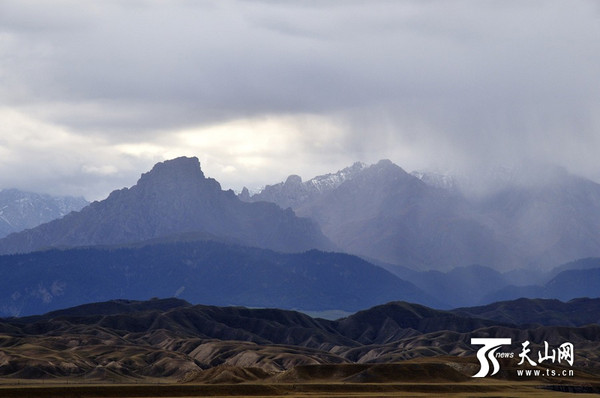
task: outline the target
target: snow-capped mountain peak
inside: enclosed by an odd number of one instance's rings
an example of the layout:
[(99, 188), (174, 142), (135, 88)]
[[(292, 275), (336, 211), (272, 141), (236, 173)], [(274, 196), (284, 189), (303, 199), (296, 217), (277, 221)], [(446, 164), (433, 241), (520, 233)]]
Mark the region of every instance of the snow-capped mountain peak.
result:
[(431, 172), (418, 171), (414, 171), (409, 174), (419, 179), (428, 185), (431, 186), (448, 190), (453, 190), (457, 188), (458, 184), (456, 179), (453, 175)]
[(336, 172), (323, 175), (317, 176), (303, 183), (301, 176), (291, 175), (283, 182), (277, 184), (265, 186), (259, 193), (252, 195), (246, 190), (239, 195), (239, 199), (250, 202), (263, 201), (277, 203), (281, 208), (295, 207), (315, 196), (321, 194), (334, 190), (345, 182), (352, 179), (369, 166), (361, 162), (355, 162), (354, 164)]
[(331, 190), (336, 188), (346, 181), (353, 178), (357, 174), (369, 166), (362, 162), (356, 162), (351, 166), (347, 167), (335, 173), (331, 173), (315, 177), (304, 184), (311, 186), (320, 191)]
[(26, 192), (15, 189), (4, 189), (0, 191), (0, 238), (11, 233), (34, 227), (41, 224), (64, 216), (72, 211), (77, 211), (89, 204), (85, 199), (74, 197), (57, 197), (49, 195)]

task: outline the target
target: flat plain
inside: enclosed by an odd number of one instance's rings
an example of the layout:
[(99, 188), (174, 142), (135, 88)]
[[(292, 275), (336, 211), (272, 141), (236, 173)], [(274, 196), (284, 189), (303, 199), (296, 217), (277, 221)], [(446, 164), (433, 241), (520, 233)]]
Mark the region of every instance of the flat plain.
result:
[(146, 378), (130, 381), (84, 380), (79, 378), (27, 379), (0, 378), (0, 397), (12, 398), (37, 397), (41, 398), (134, 397), (155, 398), (164, 397), (416, 397), (444, 396), (449, 397), (565, 397), (569, 396), (586, 397), (597, 397), (600, 392), (600, 378), (593, 373), (576, 368), (574, 377), (541, 377), (518, 378), (514, 367), (504, 367), (497, 376), (476, 379), (464, 374), (465, 365), (473, 364), (474, 358), (461, 358), (452, 364), (446, 358), (421, 358), (394, 364), (362, 365), (350, 364), (300, 366), (275, 375), (262, 374), (255, 368), (221, 366), (204, 371), (190, 381), (170, 378)]
[(515, 382), (490, 380), (455, 383), (319, 383), (293, 384), (281, 383), (223, 384), (95, 384), (38, 383), (24, 385), (4, 384), (0, 386), (0, 395), (7, 398), (38, 397), (42, 398), (109, 397), (143, 397), (147, 398), (162, 397), (315, 397), (424, 397), (435, 396), (458, 397), (564, 397), (574, 395), (578, 397), (597, 397), (600, 390), (600, 383), (592, 385), (588, 383), (584, 386), (562, 385), (549, 385), (532, 382)]

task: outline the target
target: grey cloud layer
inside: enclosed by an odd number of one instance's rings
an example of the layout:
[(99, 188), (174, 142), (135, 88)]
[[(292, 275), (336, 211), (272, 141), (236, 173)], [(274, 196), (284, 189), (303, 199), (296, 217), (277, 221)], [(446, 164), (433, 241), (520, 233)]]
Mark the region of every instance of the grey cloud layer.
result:
[(596, 79), (600, 64), (600, 23), (598, 1), (410, 1), (286, 2), (234, 1), (192, 2), (184, 1), (98, 2), (94, 4), (72, 1), (42, 2), (3, 1), (0, 6), (0, 82), (5, 89), (0, 95), (2, 106), (21, 109), (39, 119), (66, 127), (76, 134), (95, 134), (113, 141), (151, 140), (174, 129), (265, 115), (314, 114), (331, 118), (346, 128), (341, 142), (350, 163), (367, 152), (377, 157), (399, 157), (411, 152), (416, 165), (437, 161), (463, 167), (486, 162), (503, 163), (528, 158), (559, 162), (588, 175), (598, 168), (593, 151), (600, 143), (600, 79)]

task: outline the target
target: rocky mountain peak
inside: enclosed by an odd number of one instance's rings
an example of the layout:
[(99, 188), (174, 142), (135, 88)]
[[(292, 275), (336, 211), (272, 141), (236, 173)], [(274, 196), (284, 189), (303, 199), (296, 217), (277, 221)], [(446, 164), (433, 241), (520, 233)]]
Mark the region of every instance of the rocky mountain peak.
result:
[(286, 179), (285, 184), (285, 185), (289, 185), (292, 186), (297, 185), (301, 185), (303, 182), (301, 177), (297, 175), (291, 175)]
[(199, 158), (195, 157), (180, 157), (173, 159), (158, 163), (148, 172), (142, 174), (136, 185), (133, 189), (145, 191), (149, 190), (153, 192), (169, 192), (176, 191), (182, 194), (186, 192), (197, 194), (201, 192), (211, 192), (215, 193), (221, 191), (221, 186), (217, 181), (211, 178), (206, 178), (200, 166)]
[(332, 173), (315, 177), (305, 183), (311, 185), (318, 191), (323, 192), (333, 190), (345, 182), (354, 178), (361, 172), (368, 167), (365, 163), (359, 162), (355, 162), (354, 164), (339, 171), (333, 174)]
[(18, 234), (14, 234), (8, 239), (0, 240), (0, 253), (29, 252), (43, 247), (62, 246), (81, 246), (121, 244), (188, 234), (210, 235), (248, 245), (284, 251), (300, 251), (312, 248), (328, 248), (330, 244), (313, 221), (296, 217), (292, 211), (287, 212), (272, 204), (245, 203), (237, 199), (233, 191), (222, 191), (219, 183), (215, 180), (204, 176), (197, 158), (182, 157), (156, 164), (151, 171), (143, 174), (136, 185), (112, 192), (107, 199), (94, 203), (81, 212)]
[(371, 167), (373, 170), (390, 172), (394, 172), (402, 175), (407, 174), (405, 170), (388, 159), (383, 159), (379, 161), (376, 164)]
[(239, 199), (244, 202), (249, 202), (250, 200), (250, 193), (247, 187), (244, 186), (240, 194), (239, 195)]
[(151, 183), (155, 183), (163, 181), (180, 181), (184, 180), (187, 182), (195, 180), (204, 180), (205, 178), (204, 174), (201, 169), (199, 159), (196, 157), (181, 157), (158, 163), (148, 172), (142, 174), (137, 184)]

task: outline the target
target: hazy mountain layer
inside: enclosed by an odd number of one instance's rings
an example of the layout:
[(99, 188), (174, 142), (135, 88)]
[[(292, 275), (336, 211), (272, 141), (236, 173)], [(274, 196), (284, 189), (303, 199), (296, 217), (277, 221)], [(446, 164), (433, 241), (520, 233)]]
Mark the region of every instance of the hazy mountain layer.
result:
[(284, 209), (289, 207), (294, 208), (302, 207), (306, 203), (316, 199), (320, 196), (334, 190), (347, 181), (352, 179), (367, 167), (365, 163), (357, 162), (351, 166), (337, 172), (319, 176), (305, 182), (303, 182), (300, 176), (294, 175), (289, 176), (286, 181), (281, 183), (267, 186), (260, 192), (254, 195), (250, 196), (247, 189), (243, 190), (240, 196), (242, 200), (255, 202), (260, 201), (274, 202)]
[(569, 300), (579, 297), (600, 297), (600, 258), (586, 258), (567, 263), (547, 271), (522, 269), (501, 273), (491, 268), (478, 265), (463, 267), (457, 267), (447, 272), (433, 271), (417, 271), (387, 264), (382, 266), (402, 279), (410, 282), (444, 304), (443, 308), (451, 308), (489, 304), (493, 302), (516, 299), (521, 297)]
[(472, 316), (505, 323), (521, 325), (528, 324), (535, 324), (563, 326), (582, 326), (595, 323), (600, 325), (600, 299), (580, 298), (565, 302), (555, 299), (534, 299), (520, 298), (513, 301), (502, 301), (483, 306), (457, 309), (451, 312), (464, 316)]
[(432, 296), (437, 298), (445, 304), (444, 308), (453, 308), (463, 306), (468, 306), (482, 304), (489, 294), (504, 288), (510, 284), (510, 280), (503, 274), (490, 268), (476, 265), (464, 267), (457, 267), (447, 272), (433, 271), (423, 271), (419, 272), (408, 270), (401, 270), (396, 267), (390, 267), (390, 270), (402, 279), (409, 281), (417, 286)]
[(330, 248), (330, 244), (313, 221), (296, 217), (291, 210), (284, 211), (275, 205), (267, 203), (246, 203), (239, 200), (232, 191), (222, 191), (218, 182), (203, 175), (197, 158), (179, 158), (156, 164), (151, 171), (142, 175), (136, 185), (112, 192), (107, 199), (93, 203), (79, 212), (72, 213), (63, 218), (0, 240), (0, 253), (24, 253), (49, 247), (84, 246), (129, 243), (183, 233), (205, 233), (234, 240), (246, 245), (268, 248), (283, 251), (301, 251), (313, 248)]
[(550, 168), (529, 173), (535, 175), (521, 176), (514, 173), (509, 177), (485, 182), (486, 189), (473, 194), (473, 186), (467, 195), (461, 193), (460, 184), (450, 177), (420, 173), (409, 174), (389, 161), (381, 161), (375, 165), (348, 168), (336, 173), (338, 183), (322, 190), (309, 190), (309, 182), (328, 176), (317, 177), (303, 184), (298, 177), (291, 177), (284, 183), (268, 186), (259, 194), (244, 197), (249, 201), (271, 201), (285, 208), (291, 206), (297, 214), (315, 219), (327, 236), (343, 250), (388, 263), (423, 270), (446, 270), (459, 266), (481, 264), (498, 270), (537, 267), (545, 270), (574, 259), (600, 255), (600, 185), (588, 180), (571, 175), (560, 169)]
[(538, 267), (546, 270), (575, 259), (600, 256), (600, 185), (592, 181), (571, 175), (560, 169), (550, 169), (537, 180), (504, 185), (491, 193), (473, 201), (474, 206), (480, 214), (484, 215), (484, 224), (495, 231), (499, 239), (503, 241), (520, 262), (517, 267)]
[(0, 238), (12, 233), (35, 227), (39, 225), (64, 216), (72, 211), (78, 211), (89, 204), (85, 199), (80, 197), (58, 196), (53, 196), (20, 191), (15, 189), (5, 189), (0, 191)]
[(119, 298), (148, 299), (152, 297), (180, 297), (193, 302), (220, 305), (242, 305), (256, 307), (274, 307), (310, 310), (326, 310), (337, 309), (351, 311), (393, 300), (407, 300), (436, 305), (435, 300), (413, 285), (400, 279), (383, 269), (354, 256), (336, 253), (327, 253), (314, 250), (296, 254), (288, 254), (212, 241), (172, 242), (116, 248), (82, 248), (43, 251), (26, 254), (0, 256), (0, 315), (33, 314), (79, 304)]
[(577, 297), (591, 297), (595, 298), (600, 296), (600, 268), (589, 268), (587, 269), (577, 269), (567, 270), (560, 272), (545, 284), (536, 285), (520, 286), (509, 285), (495, 292), (491, 292), (483, 298), (482, 302), (490, 302), (506, 300), (510, 300), (522, 297), (533, 298), (551, 298), (563, 300), (568, 300)]
[[(120, 247), (97, 247), (42, 251), (26, 254), (0, 256), (0, 316), (34, 314), (84, 303), (123, 297), (138, 299), (177, 296), (193, 302), (220, 305), (241, 305), (257, 307), (274, 307), (312, 311), (342, 310), (352, 311), (394, 300), (404, 300), (445, 309), (483, 304), (522, 297), (558, 298), (564, 301), (579, 297), (600, 297), (599, 269), (563, 270), (545, 285), (512, 286), (508, 277), (489, 268), (478, 266), (458, 268), (446, 273), (435, 271), (407, 273), (400, 278), (355, 256), (338, 253), (327, 253), (314, 250), (303, 253), (289, 254), (215, 241), (178, 241), (188, 237), (175, 236), (174, 241), (152, 242)], [(593, 264), (592, 258), (582, 263)], [(530, 322), (538, 322), (533, 314)], [(521, 323), (515, 319), (508, 323)]]
[[(456, 266), (476, 263), (487, 264), (497, 264), (511, 260), (510, 253), (494, 235), (494, 231), (479, 221), (465, 199), (441, 188), (430, 186), (386, 159), (369, 167), (363, 168), (352, 174), (336, 187), (300, 201), (294, 209), (297, 214), (315, 219), (329, 238), (343, 250), (389, 263), (420, 269), (448, 269)], [(250, 200), (271, 200), (282, 205), (277, 198), (295, 193), (289, 180), (281, 188), (290, 187), (286, 194), (281, 193), (277, 196), (268, 196), (272, 189), (267, 186), (262, 194), (253, 196)]]

